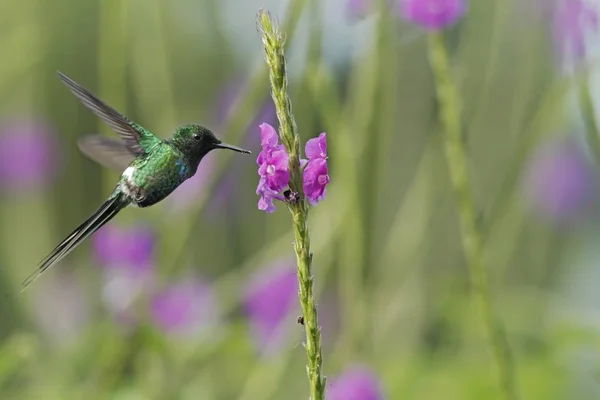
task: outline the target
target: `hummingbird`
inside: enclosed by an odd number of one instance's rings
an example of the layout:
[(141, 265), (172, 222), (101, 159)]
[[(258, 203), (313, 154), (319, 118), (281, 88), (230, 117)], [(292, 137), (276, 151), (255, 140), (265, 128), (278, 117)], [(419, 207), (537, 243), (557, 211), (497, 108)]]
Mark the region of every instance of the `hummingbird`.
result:
[(95, 213), (75, 229), (40, 262), (37, 269), (22, 283), (22, 291), (48, 269), (60, 261), (88, 237), (116, 216), (124, 207), (131, 206), (143, 208), (151, 206), (163, 200), (186, 180), (194, 176), (203, 157), (215, 149), (227, 149), (250, 155), (250, 151), (225, 143), (216, 138), (211, 130), (201, 125), (191, 124), (178, 127), (169, 140), (161, 139), (145, 128), (132, 121), (101, 100), (89, 91), (59, 71), (58, 75), (60, 79), (80, 101), (115, 132), (120, 138), (109, 138), (98, 135), (85, 136), (78, 141), (79, 150), (93, 160), (107, 167), (123, 171), (113, 191)]

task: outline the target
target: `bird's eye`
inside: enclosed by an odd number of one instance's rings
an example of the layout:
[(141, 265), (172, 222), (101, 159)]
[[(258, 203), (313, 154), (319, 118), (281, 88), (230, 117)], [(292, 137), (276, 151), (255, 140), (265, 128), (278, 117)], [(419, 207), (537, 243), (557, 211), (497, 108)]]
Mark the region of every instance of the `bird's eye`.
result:
[(194, 132), (193, 137), (195, 140), (199, 140), (201, 139), (201, 135), (199, 133), (195, 133)]

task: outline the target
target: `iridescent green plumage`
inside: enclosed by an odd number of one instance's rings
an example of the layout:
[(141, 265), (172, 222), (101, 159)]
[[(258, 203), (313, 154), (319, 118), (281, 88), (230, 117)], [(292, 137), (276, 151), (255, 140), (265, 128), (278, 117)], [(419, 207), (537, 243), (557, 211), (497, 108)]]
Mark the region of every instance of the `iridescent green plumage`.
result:
[(209, 152), (218, 148), (225, 148), (244, 153), (251, 153), (246, 150), (222, 143), (209, 129), (196, 124), (186, 125), (177, 129), (171, 139), (163, 140), (136, 123), (131, 121), (71, 79), (59, 72), (60, 79), (86, 106), (106, 123), (122, 138), (118, 141), (100, 136), (89, 136), (79, 141), (80, 150), (91, 158), (108, 167), (125, 169), (113, 192), (100, 208), (87, 220), (78, 227), (65, 239), (42, 261), (37, 269), (23, 283), (23, 290), (46, 270), (61, 260), (84, 240), (113, 218), (120, 210), (129, 205), (147, 207), (156, 204), (168, 196), (182, 183), (194, 175), (203, 157)]

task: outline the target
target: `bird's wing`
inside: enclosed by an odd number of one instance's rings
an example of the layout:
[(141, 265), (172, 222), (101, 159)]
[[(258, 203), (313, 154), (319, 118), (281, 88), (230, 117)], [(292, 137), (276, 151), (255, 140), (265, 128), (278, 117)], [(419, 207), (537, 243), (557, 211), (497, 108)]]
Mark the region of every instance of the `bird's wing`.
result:
[(160, 141), (160, 139), (144, 128), (133, 122), (108, 105), (77, 83), (59, 71), (58, 75), (61, 80), (82, 103), (107, 124), (108, 124), (113, 131), (120, 135), (128, 149), (137, 156), (144, 154), (152, 147)]
[(88, 135), (79, 139), (77, 143), (81, 152), (94, 161), (108, 168), (117, 170), (123, 172), (136, 157), (135, 153), (131, 152), (124, 142), (118, 139), (114, 139), (99, 135)]

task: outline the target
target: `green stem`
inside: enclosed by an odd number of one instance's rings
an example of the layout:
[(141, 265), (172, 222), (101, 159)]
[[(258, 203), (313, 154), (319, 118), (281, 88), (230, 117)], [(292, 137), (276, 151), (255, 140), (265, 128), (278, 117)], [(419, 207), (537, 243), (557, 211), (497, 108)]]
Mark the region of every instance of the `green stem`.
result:
[(477, 222), (477, 212), (468, 175), (467, 158), (464, 143), (462, 139), (461, 112), (461, 106), (459, 94), (452, 77), (448, 56), (443, 37), (441, 33), (430, 33), (429, 38), (429, 58), (436, 84), (437, 94), (441, 112), (440, 118), (445, 130), (445, 152), (451, 181), (457, 203), (460, 222), (462, 244), (472, 283), (480, 300), (485, 324), (488, 331), (489, 341), (498, 367), (501, 384), (507, 399), (512, 400), (519, 398), (517, 387), (515, 367), (511, 352), (503, 325), (494, 314), (488, 280), (483, 258), (483, 237)]
[[(111, 105), (127, 115), (127, 76), (129, 45), (128, 38), (129, 30), (129, 21), (128, 17), (129, 7), (128, 3), (115, 0), (107, 0), (99, 3), (98, 24), (99, 29), (98, 36), (98, 77), (99, 95), (103, 98), (109, 99)], [(110, 193), (114, 188), (114, 171), (102, 170), (103, 180), (102, 187), (106, 193)], [(109, 131), (104, 124), (97, 123), (101, 130)]]
[(289, 202), (288, 207), (291, 212), (295, 239), (294, 245), (297, 261), (297, 273), (299, 284), (299, 297), (302, 309), (306, 334), (306, 341), (305, 346), (308, 359), (307, 372), (310, 384), (310, 394), (312, 400), (324, 400), (326, 379), (322, 374), (321, 332), (318, 323), (317, 309), (313, 294), (313, 278), (311, 270), (312, 254), (310, 250), (310, 240), (307, 222), (308, 216), (308, 206), (302, 189), (302, 174), (300, 168), (300, 141), (290, 99), (287, 92), (288, 85), (284, 52), (285, 40), (278, 28), (274, 25), (268, 12), (261, 10), (258, 15), (258, 24), (260, 29), (270, 76), (271, 92), (280, 125), (279, 135), (289, 155), (290, 189), (298, 194), (299, 198), (298, 202)]
[(590, 84), (588, 79), (583, 79), (579, 84), (579, 88), (578, 93), (579, 103), (585, 126), (586, 140), (593, 154), (596, 163), (600, 165), (600, 139), (597, 122), (595, 116), (593, 99), (589, 87)]

